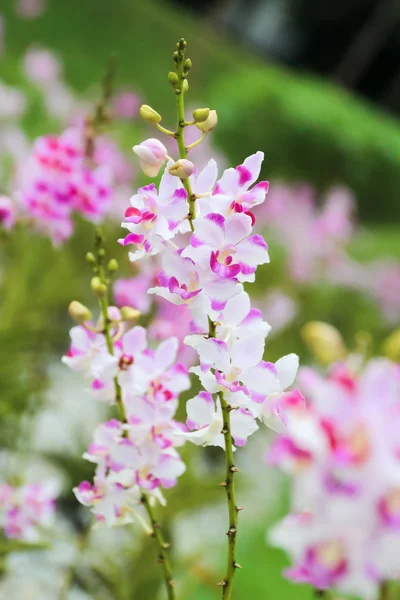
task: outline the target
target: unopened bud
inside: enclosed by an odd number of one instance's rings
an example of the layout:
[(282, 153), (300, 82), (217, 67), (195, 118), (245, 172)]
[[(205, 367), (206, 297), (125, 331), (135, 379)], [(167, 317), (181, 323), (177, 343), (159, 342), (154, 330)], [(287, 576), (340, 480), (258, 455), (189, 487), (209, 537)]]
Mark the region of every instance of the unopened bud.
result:
[(196, 123), (196, 127), (201, 131), (207, 133), (213, 130), (217, 125), (218, 121), (217, 112), (214, 110), (210, 110), (209, 115), (206, 119), (205, 121)]
[(109, 272), (114, 272), (118, 270), (119, 266), (119, 265), (116, 259), (115, 258), (111, 258), (109, 262), (107, 267)]
[(91, 288), (94, 293), (99, 296), (103, 296), (106, 295), (107, 291), (107, 286), (101, 281), (99, 277), (93, 277), (91, 281)]
[(205, 122), (208, 118), (210, 114), (210, 109), (208, 108), (197, 108), (199, 109), (195, 109), (192, 113), (193, 117), (196, 122), (197, 123), (201, 123)]
[(347, 353), (342, 337), (338, 330), (330, 324), (323, 322), (314, 321), (306, 324), (301, 331), (302, 338), (314, 356), (320, 363), (328, 365), (345, 357)]
[(120, 309), (120, 311), (121, 317), (123, 321), (133, 321), (137, 320), (140, 316), (141, 315), (140, 311), (129, 306), (125, 306)]
[(188, 92), (189, 88), (189, 84), (187, 80), (188, 79), (184, 79), (182, 85), (182, 89), (184, 93)]
[(151, 107), (148, 105), (143, 104), (140, 108), (140, 115), (143, 120), (152, 124), (156, 124), (160, 122), (162, 119), (161, 115)]
[(171, 175), (178, 177), (181, 179), (185, 179), (189, 177), (193, 174), (194, 170), (194, 166), (192, 162), (186, 159), (181, 159), (170, 166), (168, 170)]
[(94, 254), (91, 252), (87, 252), (86, 257), (86, 261), (90, 264), (95, 264), (96, 262), (96, 260)]
[(160, 169), (168, 158), (167, 150), (163, 144), (157, 139), (151, 138), (146, 140), (140, 144), (133, 147), (134, 152), (137, 154), (140, 160), (140, 165), (144, 173), (150, 177), (154, 177), (157, 176)]
[(71, 318), (76, 322), (81, 324), (91, 319), (91, 312), (86, 306), (81, 303), (77, 301), (73, 301), (69, 304), (68, 311)]
[(394, 331), (387, 337), (383, 343), (383, 354), (387, 357), (395, 362), (400, 362), (400, 327)]
[(192, 67), (192, 62), (190, 58), (186, 59), (183, 66), (185, 71), (189, 71)]
[(172, 71), (168, 73), (168, 81), (169, 81), (171, 85), (175, 86), (178, 82), (179, 79), (177, 73)]
[(183, 50), (184, 49), (187, 47), (187, 43), (185, 39), (183, 38), (181, 38), (178, 43), (179, 44), (177, 44), (179, 48)]

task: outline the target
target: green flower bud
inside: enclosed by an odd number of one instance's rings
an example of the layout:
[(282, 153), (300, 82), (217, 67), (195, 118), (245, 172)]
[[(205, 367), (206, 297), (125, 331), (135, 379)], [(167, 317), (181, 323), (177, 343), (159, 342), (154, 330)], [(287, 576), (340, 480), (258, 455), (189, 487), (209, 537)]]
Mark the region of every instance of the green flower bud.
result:
[(189, 58), (185, 60), (184, 65), (184, 70), (189, 71), (192, 67), (192, 62)]
[(156, 112), (153, 108), (148, 105), (142, 105), (140, 108), (140, 116), (141, 116), (143, 120), (152, 124), (156, 124), (160, 122), (162, 118), (160, 114)]
[(383, 354), (393, 361), (398, 362), (400, 361), (400, 327), (391, 333), (385, 340), (383, 344)]
[(177, 73), (172, 71), (168, 73), (168, 80), (172, 86), (176, 86), (178, 82), (179, 79)]
[(189, 177), (193, 174), (194, 170), (194, 166), (192, 162), (186, 159), (180, 159), (168, 168), (170, 174), (178, 177), (181, 179), (185, 179)]
[(141, 315), (140, 311), (137, 310), (132, 307), (126, 306), (125, 306), (120, 309), (121, 317), (123, 321), (133, 321), (137, 320), (140, 316)]
[(91, 312), (86, 306), (81, 303), (77, 301), (73, 301), (69, 304), (68, 311), (71, 318), (78, 323), (81, 324), (91, 319)]
[(107, 286), (103, 283), (102, 282), (98, 276), (92, 278), (91, 283), (91, 288), (94, 293), (99, 297), (103, 296), (107, 294)]
[(184, 78), (182, 86), (183, 92), (187, 92), (189, 89), (189, 84), (186, 78), (185, 80)]
[(217, 112), (214, 110), (210, 110), (209, 115), (205, 121), (196, 123), (196, 127), (201, 131), (205, 133), (207, 133), (213, 130), (217, 125), (218, 121)]
[(119, 267), (119, 265), (116, 259), (113, 258), (112, 260), (111, 258), (108, 264), (108, 271), (113, 272), (117, 271)]
[(311, 352), (318, 362), (328, 365), (346, 357), (347, 351), (341, 335), (337, 329), (331, 325), (324, 322), (315, 321), (306, 323), (301, 330), (301, 336)]
[(206, 121), (208, 118), (210, 114), (210, 109), (208, 108), (197, 108), (199, 109), (195, 109), (192, 113), (194, 119), (197, 123), (201, 123)]
[(86, 261), (90, 264), (95, 264), (96, 262), (96, 260), (94, 254), (92, 252), (88, 252), (86, 255)]

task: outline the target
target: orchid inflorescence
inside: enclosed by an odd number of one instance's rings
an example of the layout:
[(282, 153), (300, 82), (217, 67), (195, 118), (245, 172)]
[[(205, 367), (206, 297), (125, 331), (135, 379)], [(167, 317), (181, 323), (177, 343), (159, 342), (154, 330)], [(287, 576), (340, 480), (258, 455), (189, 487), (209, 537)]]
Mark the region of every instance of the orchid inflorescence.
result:
[[(185, 468), (176, 449), (187, 440), (195, 444), (221, 446), (226, 452), (226, 479), (219, 485), (226, 489), (229, 513), (227, 573), (221, 583), (224, 598), (231, 598), (233, 574), (238, 567), (235, 550), (239, 508), (235, 500), (233, 451), (246, 444), (248, 437), (258, 429), (258, 420), (270, 424), (280, 419), (280, 413), (294, 393), (283, 394), (294, 381), (298, 364), (298, 357), (291, 353), (274, 363), (263, 361), (265, 339), (270, 329), (259, 311), (253, 308), (243, 284), (254, 281), (257, 267), (269, 262), (268, 247), (262, 235), (253, 233), (255, 219), (253, 208), (264, 201), (268, 190), (268, 181), (257, 182), (264, 154), (258, 151), (237, 167), (228, 169), (218, 178), (217, 163), (212, 159), (200, 172), (188, 158), (191, 149), (200, 143), (217, 124), (217, 111), (206, 108), (193, 110), (193, 121), (186, 121), (184, 102), (191, 61), (185, 57), (186, 42), (181, 39), (174, 54), (175, 70), (168, 77), (176, 95), (178, 123), (174, 133), (161, 125), (162, 117), (147, 104), (141, 108), (141, 116), (165, 134), (177, 140), (180, 158), (173, 160), (161, 140), (151, 138), (134, 147), (144, 173), (153, 178), (164, 168), (158, 188), (152, 183), (140, 188), (132, 198), (122, 224), (129, 233), (118, 242), (133, 249), (129, 252), (129, 260), (147, 262), (143, 272), (154, 272), (153, 283), (147, 291), (175, 305), (187, 307), (191, 315), (185, 342), (196, 351), (200, 364), (190, 369), (199, 379), (204, 389), (188, 401), (186, 426), (173, 421), (179, 393), (190, 387), (187, 369), (181, 364), (174, 364), (179, 341), (173, 337), (150, 350), (147, 345), (146, 332), (140, 325), (127, 330), (121, 311), (106, 303), (101, 320), (95, 327), (87, 318), (71, 331), (72, 344), (64, 363), (87, 374), (96, 393), (120, 404), (122, 418), (105, 423), (99, 427), (85, 457), (97, 465), (94, 483), (82, 482), (75, 491), (78, 499), (91, 508), (97, 519), (111, 524), (134, 519), (136, 505), (148, 497), (150, 506), (155, 499), (164, 502), (161, 489), (174, 485)], [(94, 290), (104, 299), (108, 292), (97, 266)], [(198, 139), (187, 147), (184, 136), (186, 127), (196, 127), (200, 132)]]

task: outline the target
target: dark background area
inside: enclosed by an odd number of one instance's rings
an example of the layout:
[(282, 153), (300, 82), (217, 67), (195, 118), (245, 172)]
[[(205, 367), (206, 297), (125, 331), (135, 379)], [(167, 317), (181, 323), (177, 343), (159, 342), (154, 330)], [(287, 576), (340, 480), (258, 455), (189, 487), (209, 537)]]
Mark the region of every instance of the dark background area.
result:
[(206, 15), (216, 29), (225, 28), (239, 41), (243, 41), (259, 54), (276, 60), (295, 68), (309, 71), (336, 81), (395, 113), (400, 112), (400, 4), (395, 0), (339, 0), (335, 2), (323, 2), (316, 0), (205, 0), (201, 2), (194, 0), (175, 0), (177, 4), (185, 8), (189, 7), (199, 15)]

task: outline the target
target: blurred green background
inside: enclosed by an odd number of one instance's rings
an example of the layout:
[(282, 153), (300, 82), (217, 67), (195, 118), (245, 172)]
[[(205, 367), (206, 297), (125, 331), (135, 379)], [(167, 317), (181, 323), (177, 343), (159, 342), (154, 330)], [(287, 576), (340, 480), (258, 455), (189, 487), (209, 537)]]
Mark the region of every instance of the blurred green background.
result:
[[(263, 175), (271, 181), (306, 182), (322, 194), (333, 184), (347, 185), (355, 195), (361, 226), (348, 248), (351, 256), (363, 262), (378, 258), (399, 259), (400, 126), (396, 115), (387, 111), (380, 101), (329, 81), (322, 69), (285, 60), (252, 43), (236, 21), (234, 29), (220, 17), (226, 3), (195, 4), (150, 0), (48, 0), (47, 10), (37, 19), (19, 18), (12, 0), (1, 0), (5, 35), (5, 52), (0, 61), (0, 78), (12, 86), (21, 86), (31, 103), (23, 124), (30, 138), (59, 130), (59, 122), (45, 114), (38, 91), (24, 79), (20, 63), (27, 48), (36, 44), (54, 50), (64, 62), (66, 82), (76, 91), (92, 101), (99, 97), (100, 82), (110, 53), (118, 56), (117, 88), (131, 88), (164, 116), (165, 123), (174, 126), (174, 98), (167, 79), (175, 42), (184, 35), (194, 67), (190, 75), (190, 92), (194, 105), (216, 108), (220, 119), (213, 142), (234, 166), (259, 148), (265, 152)], [(79, 457), (91, 434), (79, 426), (80, 403), (72, 404), (73, 417), (63, 431), (72, 438), (73, 451), (50, 443), (32, 442), (32, 425), (49, 403), (55, 419), (64, 420), (66, 412), (57, 405), (68, 392), (79, 395), (79, 381), (56, 364), (68, 345), (69, 322), (65, 311), (72, 298), (93, 305), (88, 283), (91, 274), (83, 258), (92, 245), (93, 226), (78, 221), (76, 234), (61, 250), (54, 250), (49, 240), (23, 232), (5, 238), (1, 250), (0, 333), (0, 436), (2, 447), (23, 456), (32, 453), (62, 474), (63, 490), (59, 507), (74, 546), (85, 525), (86, 516), (79, 509), (70, 489), (82, 479), (91, 477), (91, 467)], [(225, 509), (218, 486), (223, 467), (221, 453), (186, 447), (185, 456), (191, 467), (175, 489), (167, 493), (168, 505), (163, 518), (166, 524), (173, 515), (169, 533), (173, 542), (180, 599), (213, 600), (221, 595), (216, 585), (225, 563)], [(244, 508), (237, 555), (244, 568), (236, 576), (235, 600), (306, 599), (313, 597), (307, 586), (292, 586), (279, 575), (286, 562), (282, 553), (265, 545), (267, 525), (284, 513), (287, 504), (284, 483), (262, 463), (269, 436), (263, 429), (238, 460), (242, 472), (238, 478), (238, 495)], [(137, 526), (114, 539), (114, 533), (93, 539), (72, 577), (70, 598), (105, 598), (147, 600), (163, 598), (152, 540), (142, 539)], [(372, 336), (371, 352), (380, 353), (382, 341), (399, 322), (385, 323), (372, 299), (356, 291), (318, 282), (296, 285), (295, 294), (301, 308), (292, 322), (267, 344), (269, 361), (291, 351), (299, 352), (302, 364), (313, 360), (299, 335), (302, 325), (311, 319), (328, 321), (339, 328), (348, 346), (353, 347), (358, 330), (367, 330)], [(294, 284), (288, 280), (280, 245), (272, 238), (270, 245), (272, 264), (261, 268), (254, 292), (259, 298), (270, 289), (278, 287), (293, 292)], [(137, 120), (111, 126), (111, 131), (128, 152), (146, 131)], [(122, 275), (131, 272), (124, 251), (115, 243), (119, 228), (111, 223), (107, 228), (108, 253), (120, 259)], [(4, 579), (8, 577), (10, 548), (4, 540), (0, 545)], [(33, 594), (33, 586), (24, 598), (59, 598), (42, 585), (40, 597)], [(63, 581), (68, 572), (58, 564), (56, 577)], [(0, 584), (0, 598), (15, 598), (4, 590)], [(39, 563), (47, 565), (48, 555), (39, 553)], [(83, 396), (81, 403), (94, 402)]]

